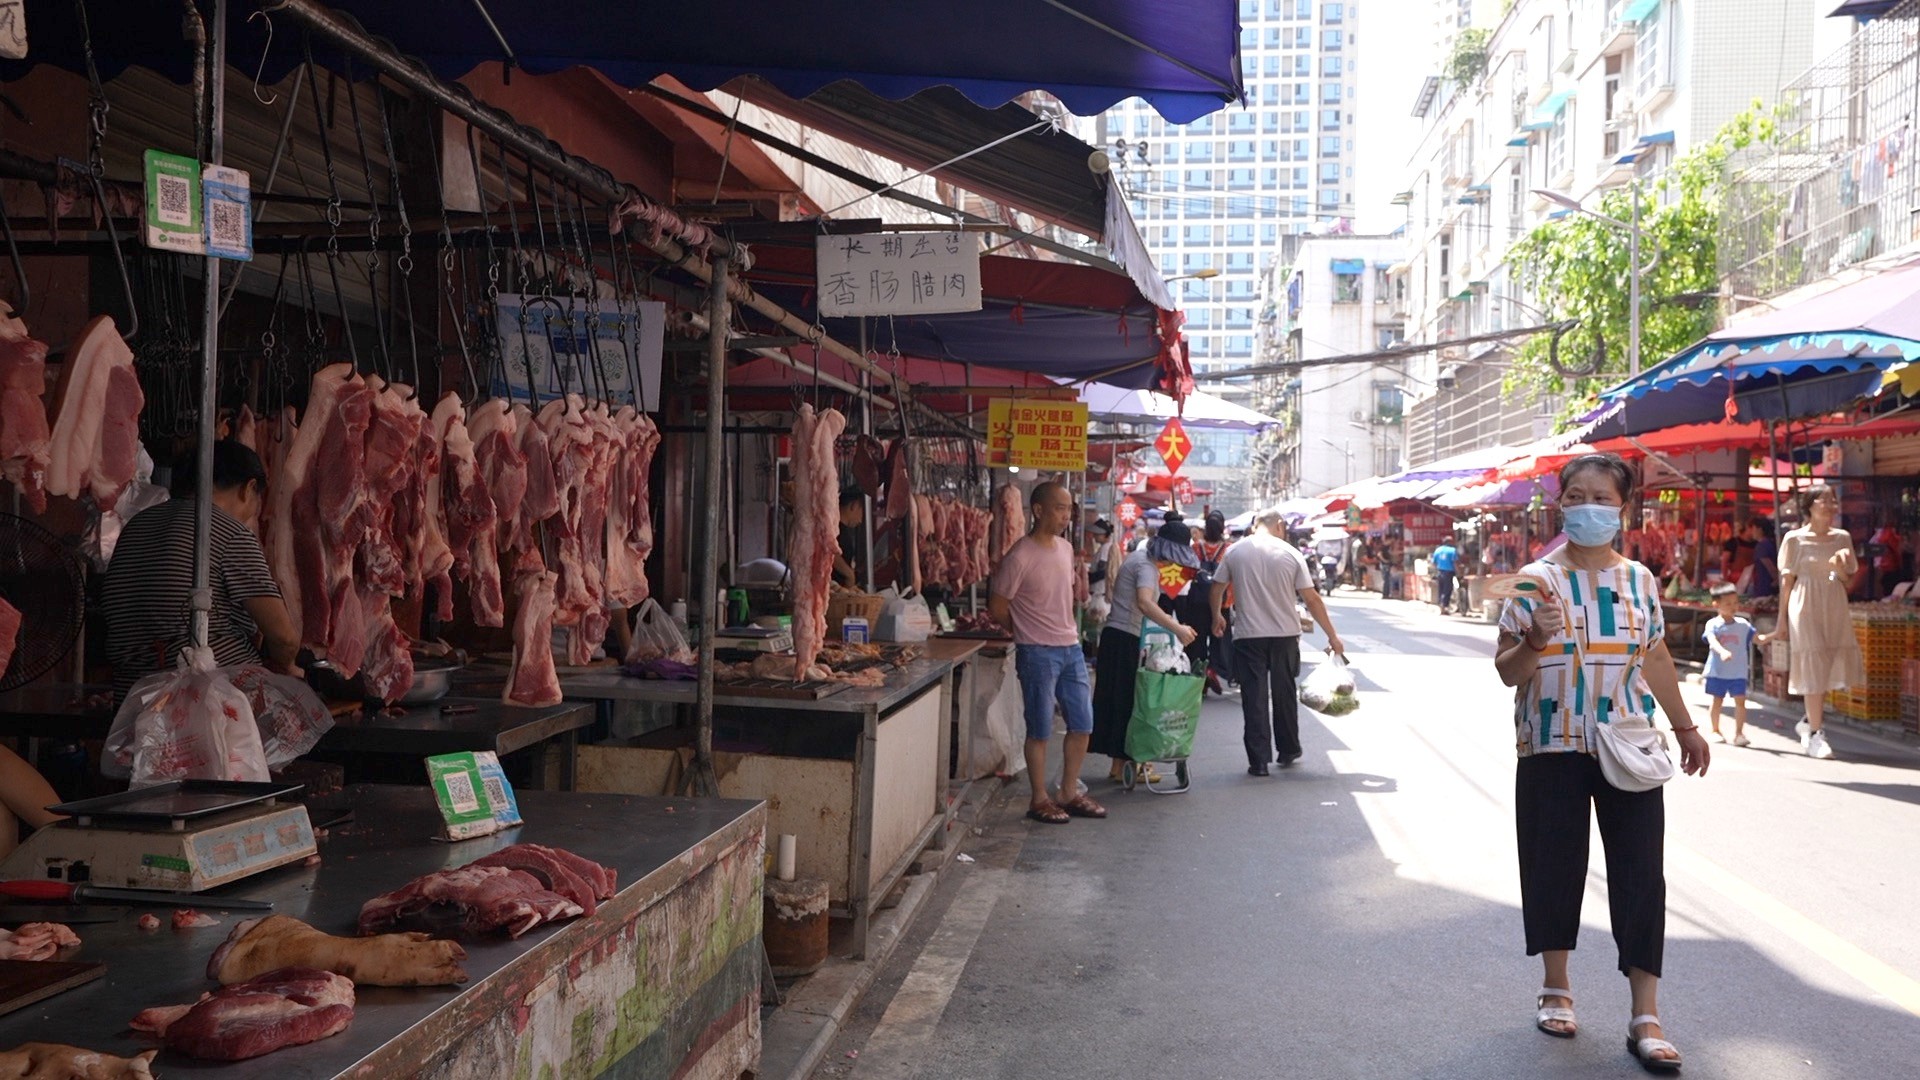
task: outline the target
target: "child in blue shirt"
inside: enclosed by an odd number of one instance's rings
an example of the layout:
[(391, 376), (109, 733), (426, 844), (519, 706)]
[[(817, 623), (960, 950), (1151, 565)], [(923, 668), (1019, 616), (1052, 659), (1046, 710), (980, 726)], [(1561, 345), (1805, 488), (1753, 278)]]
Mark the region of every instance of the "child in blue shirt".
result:
[(1744, 732), (1747, 711), (1746, 700), (1750, 670), (1750, 646), (1755, 633), (1754, 627), (1737, 613), (1737, 586), (1725, 582), (1711, 590), (1717, 615), (1706, 623), (1702, 636), (1710, 648), (1704, 671), (1706, 692), (1711, 696), (1710, 716), (1711, 726), (1710, 742), (1726, 742), (1719, 729), (1723, 699), (1733, 697), (1735, 705), (1735, 732), (1731, 743), (1742, 748), (1750, 743)]

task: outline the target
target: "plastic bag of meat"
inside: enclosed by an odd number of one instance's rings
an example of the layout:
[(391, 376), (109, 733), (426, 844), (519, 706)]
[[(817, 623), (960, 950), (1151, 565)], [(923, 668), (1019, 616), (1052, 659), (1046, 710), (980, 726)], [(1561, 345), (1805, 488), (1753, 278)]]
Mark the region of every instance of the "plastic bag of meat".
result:
[(103, 748), (100, 768), (104, 775), (129, 778), (133, 787), (179, 779), (203, 779), (265, 782), (270, 780), (260, 731), (247, 695), (235, 686), (227, 671), (215, 666), (210, 650), (194, 649), (183, 653), (178, 669), (145, 677), (134, 685), (116, 716)]
[(264, 667), (248, 666), (224, 669), (231, 681), (248, 698), (260, 736), (266, 764), (271, 769), (280, 768), (309, 752), (334, 724), (334, 718), (324, 702), (304, 681), (273, 673)]
[(143, 510), (167, 501), (170, 497), (168, 489), (150, 482), (155, 463), (142, 446), (138, 453), (135, 477), (125, 488), (112, 508), (105, 510), (96, 507), (90, 511), (88, 524), (81, 539), (80, 549), (96, 569), (104, 571), (110, 561), (120, 533), (126, 523)]
[(625, 664), (638, 664), (661, 660), (684, 664), (693, 664), (697, 659), (677, 625), (655, 599), (648, 598), (640, 607), (636, 615), (629, 648), (624, 658)]

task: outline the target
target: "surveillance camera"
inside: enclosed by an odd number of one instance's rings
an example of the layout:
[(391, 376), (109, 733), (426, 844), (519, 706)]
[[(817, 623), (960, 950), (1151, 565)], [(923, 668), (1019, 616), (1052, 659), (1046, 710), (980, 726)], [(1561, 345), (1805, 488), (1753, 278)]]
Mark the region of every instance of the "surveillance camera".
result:
[(1090, 153), (1087, 164), (1090, 170), (1096, 174), (1105, 174), (1110, 170), (1112, 165), (1110, 157), (1105, 151), (1097, 149)]
[(1436, 379), (1436, 385), (1437, 389), (1445, 391), (1451, 391), (1457, 388), (1457, 379), (1454, 373), (1450, 372), (1446, 372), (1439, 375)]

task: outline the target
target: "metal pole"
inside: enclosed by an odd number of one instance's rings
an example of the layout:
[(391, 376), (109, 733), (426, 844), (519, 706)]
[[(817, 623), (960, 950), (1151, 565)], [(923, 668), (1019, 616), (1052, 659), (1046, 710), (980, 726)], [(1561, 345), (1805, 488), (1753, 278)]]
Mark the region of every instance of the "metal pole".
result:
[(1639, 375), (1641, 368), (1641, 287), (1640, 238), (1641, 202), (1640, 185), (1637, 179), (1630, 185), (1630, 197), (1632, 201), (1631, 226), (1629, 232), (1629, 327), (1628, 356), (1630, 377)]
[(718, 795), (713, 759), (714, 645), (723, 614), (717, 601), (720, 506), (717, 484), (722, 473), (726, 338), (730, 320), (727, 284), (730, 266), (727, 256), (717, 256), (712, 263), (708, 315), (707, 427), (705, 434), (707, 497), (704, 501), (699, 594), (702, 632), (699, 648), (699, 672), (697, 686), (697, 720), (695, 756), (689, 779), (692, 793), (701, 797)]
[[(191, 630), (194, 647), (203, 649), (208, 646), (211, 605), (210, 570), (213, 482), (213, 444), (215, 439), (218, 398), (218, 336), (220, 259), (210, 254), (205, 258), (202, 366), (199, 403), (199, 428), (196, 469), (196, 490)], [(211, 71), (210, 163), (221, 164), (224, 148), (224, 100), (227, 0), (215, 0), (214, 17), (208, 31), (212, 39)]]
[[(863, 498), (862, 505), (863, 514), (864, 552), (865, 557), (861, 569), (863, 589), (870, 594), (874, 591), (874, 567), (876, 563), (873, 520), (875, 507), (871, 498)], [(872, 421), (871, 382), (869, 374), (862, 370), (860, 380), (862, 391), (860, 398), (861, 434), (871, 437), (873, 428)], [(859, 318), (859, 349), (863, 356), (869, 355), (870, 350), (866, 317)]]

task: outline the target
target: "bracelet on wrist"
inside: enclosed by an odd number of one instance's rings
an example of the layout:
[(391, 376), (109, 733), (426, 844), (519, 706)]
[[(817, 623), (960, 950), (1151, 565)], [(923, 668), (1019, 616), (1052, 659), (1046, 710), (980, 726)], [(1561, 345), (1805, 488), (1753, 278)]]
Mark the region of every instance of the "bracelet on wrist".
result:
[(1676, 734), (1693, 731), (1697, 730), (1698, 724), (1682, 727), (1673, 727), (1672, 729)]

